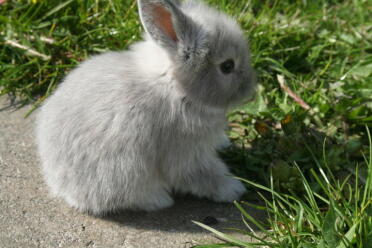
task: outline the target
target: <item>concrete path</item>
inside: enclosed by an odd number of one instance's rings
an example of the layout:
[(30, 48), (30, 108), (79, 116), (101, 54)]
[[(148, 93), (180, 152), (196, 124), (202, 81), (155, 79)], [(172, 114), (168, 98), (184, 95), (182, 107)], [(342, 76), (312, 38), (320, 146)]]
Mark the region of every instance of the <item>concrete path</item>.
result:
[[(214, 227), (221, 230), (227, 227), (242, 227), (240, 214), (232, 204), (219, 204), (204, 200), (181, 197), (176, 199), (176, 204), (171, 208), (154, 213), (134, 212), (128, 212), (102, 219), (77, 212), (66, 205), (63, 201), (49, 197), (39, 171), (33, 133), (34, 115), (24, 118), (30, 106), (18, 109), (11, 105), (6, 97), (0, 97), (0, 104), (0, 244), (0, 248), (17, 247), (100, 247), (104, 248), (115, 247), (139, 248), (174, 247), (181, 248), (211, 242), (219, 242), (212, 235), (193, 224), (191, 220), (203, 221), (207, 216), (212, 216), (220, 220)], [(259, 217), (257, 211), (251, 209), (250, 214)]]

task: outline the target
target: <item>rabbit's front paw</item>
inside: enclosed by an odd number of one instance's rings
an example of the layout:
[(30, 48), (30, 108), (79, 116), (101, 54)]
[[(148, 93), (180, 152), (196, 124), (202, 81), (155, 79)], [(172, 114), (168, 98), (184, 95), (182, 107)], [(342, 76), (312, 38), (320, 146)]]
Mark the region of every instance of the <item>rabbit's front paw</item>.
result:
[(217, 146), (217, 150), (223, 150), (229, 148), (232, 144), (230, 140), (226, 134), (223, 134), (220, 138), (219, 142)]
[(246, 190), (243, 184), (238, 180), (234, 178), (230, 177), (225, 177), (224, 181), (219, 183), (219, 184), (216, 191), (213, 196), (213, 200), (219, 202), (232, 202), (235, 200), (239, 200), (242, 195), (246, 192)]

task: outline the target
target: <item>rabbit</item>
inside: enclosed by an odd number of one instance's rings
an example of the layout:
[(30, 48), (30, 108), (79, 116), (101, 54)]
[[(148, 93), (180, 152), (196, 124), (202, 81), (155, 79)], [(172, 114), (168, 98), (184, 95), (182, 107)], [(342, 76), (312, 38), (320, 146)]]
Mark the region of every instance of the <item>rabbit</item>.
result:
[(228, 110), (252, 98), (255, 91), (254, 71), (251, 66), (248, 44), (241, 29), (235, 20), (199, 1), (191, 0), (183, 2), (174, 0), (138, 0), (139, 16), (145, 31), (144, 39), (132, 45), (127, 51), (109, 52), (94, 56), (81, 64), (69, 73), (55, 91), (41, 106), (37, 115), (36, 136), (43, 175), (52, 195), (63, 199), (72, 207), (80, 211), (99, 216), (124, 210), (153, 211), (169, 207), (174, 203), (172, 193), (189, 194), (219, 202), (231, 202), (240, 198), (245, 191), (243, 184), (232, 175), (223, 161), (218, 157), (217, 150), (230, 144), (225, 132), (227, 124), (226, 115)]

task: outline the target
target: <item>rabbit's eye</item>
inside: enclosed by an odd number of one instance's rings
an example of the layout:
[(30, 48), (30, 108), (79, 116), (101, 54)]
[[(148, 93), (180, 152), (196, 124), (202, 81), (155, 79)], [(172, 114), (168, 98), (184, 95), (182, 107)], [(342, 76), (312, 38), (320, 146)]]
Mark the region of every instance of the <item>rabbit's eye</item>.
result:
[(221, 71), (225, 74), (229, 74), (233, 72), (235, 68), (235, 64), (233, 59), (229, 59), (225, 61), (220, 65), (220, 67)]

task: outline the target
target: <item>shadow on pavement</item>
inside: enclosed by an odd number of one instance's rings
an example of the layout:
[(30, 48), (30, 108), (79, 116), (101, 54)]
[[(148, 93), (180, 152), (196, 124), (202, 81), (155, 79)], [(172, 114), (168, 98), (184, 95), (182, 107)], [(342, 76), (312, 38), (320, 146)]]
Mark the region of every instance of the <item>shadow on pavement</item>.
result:
[[(110, 215), (102, 218), (108, 221), (119, 223), (120, 225), (131, 226), (142, 229), (154, 229), (171, 232), (199, 232), (204, 230), (191, 221), (197, 221), (213, 227), (219, 230), (228, 231), (222, 229), (231, 228), (237, 228), (248, 231), (242, 220), (240, 213), (233, 203), (216, 203), (208, 200), (196, 198), (191, 196), (177, 196), (175, 200), (175, 204), (169, 208), (154, 212), (130, 211), (123, 211), (119, 213)], [(246, 209), (250, 214), (260, 220), (265, 219), (265, 212), (251, 208)]]

